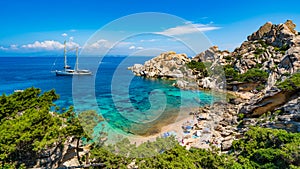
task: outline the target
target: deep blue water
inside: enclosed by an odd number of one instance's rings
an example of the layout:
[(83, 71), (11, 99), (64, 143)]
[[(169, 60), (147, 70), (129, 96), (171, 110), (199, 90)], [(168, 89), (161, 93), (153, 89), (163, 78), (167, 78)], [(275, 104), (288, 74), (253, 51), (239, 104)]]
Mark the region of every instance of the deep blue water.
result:
[[(126, 68), (136, 63), (144, 63), (150, 57), (105, 57), (100, 59), (95, 57), (85, 58), (80, 58), (80, 67), (93, 70), (93, 76), (70, 77), (57, 77), (52, 71), (62, 68), (63, 64), (63, 57), (0, 57), (0, 93), (10, 94), (17, 89), (25, 89), (33, 86), (42, 89), (42, 91), (53, 89), (60, 95), (60, 99), (55, 103), (61, 107), (68, 107), (75, 103), (75, 110), (79, 112), (85, 110), (94, 109), (106, 119), (110, 126), (125, 131), (131, 131), (133, 124), (151, 124), (155, 121), (157, 117), (165, 117), (179, 112), (179, 108), (184, 107), (196, 107), (211, 103), (215, 98), (209, 94), (210, 93), (180, 90), (172, 86), (173, 81), (148, 79), (133, 76), (131, 72)], [(73, 67), (75, 59), (70, 57), (68, 61)]]

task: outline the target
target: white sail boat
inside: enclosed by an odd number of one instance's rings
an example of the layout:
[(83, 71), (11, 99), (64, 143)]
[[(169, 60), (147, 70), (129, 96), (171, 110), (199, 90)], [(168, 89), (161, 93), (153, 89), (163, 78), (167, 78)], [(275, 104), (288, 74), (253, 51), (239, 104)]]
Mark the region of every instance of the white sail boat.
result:
[(85, 70), (81, 69), (81, 71), (78, 67), (78, 47), (76, 47), (76, 59), (75, 68), (74, 70), (72, 69), (71, 68), (67, 63), (67, 56), (66, 52), (67, 54), (66, 45), (66, 40), (64, 43), (64, 70), (56, 70), (55, 72), (57, 77), (58, 76), (65, 76), (82, 75), (92, 75), (92, 72), (89, 70)]

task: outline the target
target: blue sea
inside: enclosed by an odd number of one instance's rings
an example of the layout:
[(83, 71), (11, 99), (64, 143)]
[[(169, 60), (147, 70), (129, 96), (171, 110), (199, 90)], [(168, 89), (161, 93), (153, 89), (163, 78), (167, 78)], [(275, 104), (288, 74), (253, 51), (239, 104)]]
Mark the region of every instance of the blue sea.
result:
[[(55, 89), (56, 93), (60, 95), (60, 99), (55, 102), (57, 106), (67, 108), (74, 105), (76, 112), (80, 112), (92, 109), (97, 111), (99, 115), (102, 115), (107, 123), (113, 128), (126, 133), (144, 135), (151, 131), (152, 128), (159, 123), (179, 114), (181, 108), (198, 107), (212, 103), (216, 98), (207, 92), (181, 90), (172, 86), (173, 81), (166, 80), (150, 79), (134, 76), (130, 70), (126, 68), (136, 63), (142, 64), (152, 57), (124, 57), (106, 56), (101, 58), (97, 57), (87, 57), (80, 59), (80, 67), (93, 70), (93, 75), (89, 76), (71, 77), (57, 76), (52, 72), (63, 67), (63, 58), (60, 56), (50, 56), (48, 57), (0, 57), (0, 93), (10, 94), (18, 89), (22, 90), (32, 86), (38, 88), (44, 91)], [(75, 57), (71, 57), (67, 60), (72, 67), (75, 62)]]

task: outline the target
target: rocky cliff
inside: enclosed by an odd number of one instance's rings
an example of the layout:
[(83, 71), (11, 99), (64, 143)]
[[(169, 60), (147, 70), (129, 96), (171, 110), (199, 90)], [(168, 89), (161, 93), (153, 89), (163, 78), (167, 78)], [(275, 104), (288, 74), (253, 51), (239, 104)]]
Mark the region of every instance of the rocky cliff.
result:
[(127, 68), (130, 69), (137, 76), (153, 77), (162, 78), (179, 78), (188, 77), (192, 76), (191, 71), (192, 70), (187, 69), (185, 65), (186, 63), (190, 62), (190, 58), (188, 58), (186, 54), (176, 54), (175, 52), (169, 51), (171, 52), (167, 52), (163, 53), (156, 57), (150, 60), (145, 62), (144, 65), (138, 64), (132, 65), (134, 66)]
[[(284, 23), (276, 25), (269, 22), (259, 28), (259, 30), (248, 36), (248, 40), (244, 42), (232, 52), (226, 50), (220, 51), (216, 45), (190, 59), (184, 54), (177, 54), (174, 52), (169, 52), (163, 53), (156, 57), (148, 61), (143, 65), (139, 64), (129, 67), (135, 75), (139, 76), (165, 78), (175, 78), (179, 81), (174, 85), (181, 88), (190, 88), (190, 86), (201, 89), (202, 88), (224, 88), (225, 85), (219, 83), (226, 78), (226, 82), (230, 84), (231, 81), (227, 73), (229, 69), (225, 69), (232, 67), (236, 73), (243, 74), (249, 70), (254, 68), (262, 70), (268, 73), (269, 77), (264, 84), (265, 84), (269, 90), (275, 83), (278, 80), (282, 81), (291, 74), (297, 72), (300, 68), (300, 37), (295, 29), (296, 25), (291, 21), (289, 20)], [(200, 70), (196, 68), (190, 68), (190, 62), (205, 63), (206, 70)]]
[[(177, 54), (174, 52), (165, 52), (142, 65), (137, 64), (130, 68), (135, 75), (148, 77), (167, 78), (178, 80), (174, 85), (181, 88), (190, 89), (195, 89), (211, 88), (232, 90), (236, 96), (243, 96), (232, 100), (226, 104), (226, 108), (223, 113), (210, 112), (211, 108), (204, 107), (199, 112), (205, 112), (219, 119), (219, 125), (216, 125), (213, 130), (213, 137), (218, 138), (222, 141), (222, 150), (229, 150), (232, 140), (239, 137), (249, 126), (256, 125), (267, 127), (284, 129), (289, 131), (296, 132), (300, 132), (300, 114), (299, 103), (300, 97), (299, 88), (294, 88), (296, 83), (300, 83), (300, 79), (294, 79), (293, 83), (289, 84), (293, 89), (289, 90), (278, 88), (278, 84), (284, 81), (291, 81), (290, 77), (300, 71), (300, 34), (295, 30), (296, 26), (290, 19), (284, 23), (278, 24), (266, 23), (255, 32), (248, 36), (244, 42), (232, 52), (219, 50), (217, 46), (214, 46), (192, 58), (188, 58), (185, 54)], [(215, 104), (212, 106), (217, 109), (221, 105)]]

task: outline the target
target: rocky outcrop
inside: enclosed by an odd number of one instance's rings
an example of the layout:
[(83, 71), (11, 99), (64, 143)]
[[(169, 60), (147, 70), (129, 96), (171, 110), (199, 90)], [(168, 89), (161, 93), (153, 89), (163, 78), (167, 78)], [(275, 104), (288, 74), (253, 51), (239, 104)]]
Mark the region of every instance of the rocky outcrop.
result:
[(191, 59), (197, 62), (212, 62), (212, 63), (216, 61), (221, 65), (226, 65), (227, 63), (225, 57), (229, 56), (230, 54), (230, 52), (226, 50), (222, 51), (216, 46), (212, 46), (207, 50), (203, 52), (202, 52)]
[[(242, 95), (241, 93), (250, 91), (252, 95), (246, 99), (239, 98), (226, 105), (226, 108), (221, 111), (220, 105), (214, 103), (213, 107), (219, 109), (215, 111), (208, 107), (200, 108), (200, 114), (205, 113), (210, 115), (204, 122), (209, 124), (212, 135), (212, 139), (220, 142), (222, 151), (226, 151), (230, 149), (233, 140), (240, 137), (251, 125), (258, 125), (275, 128), (280, 128), (295, 132), (299, 132), (299, 90), (289, 91), (282, 91), (275, 87), (277, 82), (283, 81), (291, 75), (300, 71), (300, 36), (295, 29), (296, 25), (288, 19), (285, 23), (275, 24), (268, 22), (262, 26), (255, 32), (249, 36), (245, 42), (244, 42), (232, 52), (219, 50), (216, 45), (190, 59), (186, 55), (173, 52), (166, 52), (147, 62), (143, 65), (134, 65), (131, 69), (135, 75), (149, 77), (174, 78), (177, 80), (173, 85), (180, 88), (189, 89), (202, 89), (206, 88), (210, 89), (214, 88), (221, 89), (227, 86), (223, 83), (229, 82), (227, 89)], [(222, 79), (222, 71), (215, 71), (223, 66), (232, 68), (240, 74), (246, 73), (249, 70), (254, 68), (262, 70), (268, 73), (268, 79), (261, 82), (253, 82), (245, 81), (243, 82), (229, 81)], [(191, 70), (185, 65), (192, 61), (197, 62), (210, 63), (205, 65), (210, 74), (206, 75), (198, 69)], [(261, 123), (258, 117), (269, 112), (274, 113), (278, 110), (285, 112), (276, 116), (275, 121), (269, 121)], [(237, 128), (238, 123), (237, 118), (238, 113), (246, 116), (240, 124), (243, 128)], [(255, 90), (260, 86), (261, 90)], [(216, 122), (213, 126), (211, 122)]]
[(236, 105), (224, 102), (217, 102), (209, 106), (207, 106), (200, 108), (198, 114), (196, 114), (196, 116), (200, 121), (200, 122), (206, 129), (209, 128), (210, 138), (209, 140), (212, 145), (221, 148), (222, 151), (227, 151), (231, 148), (232, 144), (232, 142), (240, 136), (240, 134), (236, 126), (237, 126), (238, 122), (237, 115), (237, 109), (238, 111), (240, 105), (238, 104)]
[(129, 69), (137, 76), (152, 77), (156, 77), (160, 78), (164, 77), (169, 78), (177, 78), (190, 77), (192, 76), (192, 72), (184, 65), (189, 62), (190, 62), (190, 59), (184, 54), (177, 54), (174, 52), (165, 52), (154, 58), (150, 60), (145, 62), (144, 65), (139, 64), (135, 64), (134, 66), (127, 68)]
[(274, 118), (272, 121), (268, 121), (262, 125), (269, 128), (282, 129), (292, 132), (300, 132), (300, 97), (293, 99), (288, 102), (282, 106), (277, 109), (278, 110), (273, 111)]
[(292, 44), (291, 40), (297, 35), (298, 35), (297, 31), (295, 29), (296, 25), (290, 20), (287, 20), (285, 23), (281, 24), (275, 25), (270, 22), (268, 22), (262, 26), (260, 27), (258, 31), (253, 33), (253, 34), (247, 37), (248, 41), (263, 40), (265, 40), (267, 44), (278, 47), (281, 47), (286, 44), (290, 46), (292, 45)]
[[(300, 70), (300, 45), (298, 46), (292, 47), (287, 51), (287, 55), (281, 60), (279, 67), (283, 69), (282, 71), (284, 71), (288, 72), (292, 74), (292, 73), (299, 72)], [(300, 41), (300, 36), (299, 38), (299, 43)]]
[(282, 105), (288, 101), (290, 97), (290, 93), (288, 92), (283, 91), (276, 89), (278, 90), (269, 90), (265, 95), (264, 93), (263, 97), (257, 98), (252, 98), (249, 102), (244, 104), (240, 111), (240, 113), (242, 113), (246, 115), (246, 117), (259, 117), (269, 111), (273, 111), (276, 108)]

